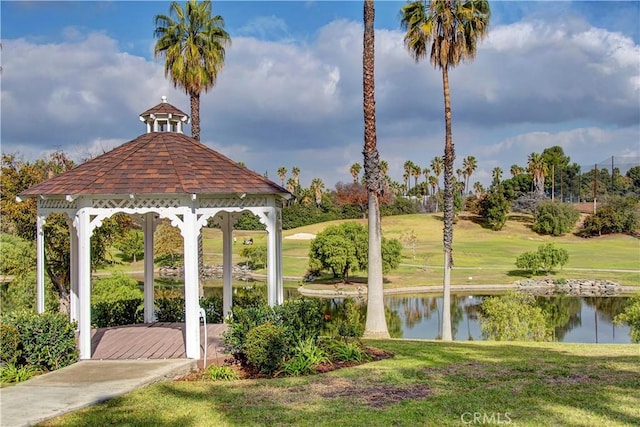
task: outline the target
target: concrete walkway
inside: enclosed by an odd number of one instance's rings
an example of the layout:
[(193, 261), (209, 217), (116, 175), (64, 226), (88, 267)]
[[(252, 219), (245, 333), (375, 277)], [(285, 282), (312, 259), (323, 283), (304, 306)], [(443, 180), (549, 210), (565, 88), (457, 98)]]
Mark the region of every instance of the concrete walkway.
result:
[(187, 359), (174, 359), (172, 360), (93, 360), (82, 361), (57, 371), (38, 376), (22, 383), (0, 389), (0, 423), (1, 427), (30, 426), (42, 421), (122, 395), (135, 389), (155, 382), (177, 378), (185, 375), (196, 368), (196, 361)]

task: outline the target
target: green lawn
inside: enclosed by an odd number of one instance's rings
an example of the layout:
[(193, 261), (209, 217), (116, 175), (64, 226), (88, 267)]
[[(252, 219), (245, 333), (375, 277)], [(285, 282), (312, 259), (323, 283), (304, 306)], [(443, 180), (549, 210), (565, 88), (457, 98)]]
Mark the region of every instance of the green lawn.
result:
[[(564, 268), (553, 273), (554, 278), (568, 278), (609, 279), (625, 285), (640, 286), (640, 239), (627, 235), (615, 235), (584, 239), (571, 234), (559, 237), (541, 236), (531, 231), (531, 216), (512, 215), (503, 230), (496, 232), (484, 228), (470, 215), (462, 213), (454, 228), (454, 256), (455, 266), (452, 273), (452, 284), (507, 284), (524, 278), (523, 273), (516, 270), (515, 260), (518, 255), (527, 251), (535, 251), (540, 244), (551, 242), (569, 251), (569, 262)], [(399, 287), (441, 284), (443, 260), (442, 243), (442, 214), (414, 214), (382, 218), (383, 235), (390, 238), (399, 238), (403, 232), (413, 230), (418, 238), (414, 248), (404, 247), (401, 267), (386, 276), (386, 287)], [(309, 240), (294, 240), (285, 238), (297, 233), (309, 233), (316, 234), (327, 226), (341, 221), (334, 221), (283, 231), (283, 272), (285, 276), (300, 279), (307, 271)], [(220, 230), (205, 228), (204, 233), (205, 264), (222, 264), (222, 239)], [(233, 246), (234, 263), (245, 261), (239, 254), (243, 247), (241, 243), (245, 237), (252, 237), (255, 244), (266, 244), (266, 232), (236, 231), (237, 243)], [(114, 268), (132, 271), (142, 271), (142, 263), (138, 261), (137, 265), (119, 265)], [(358, 272), (352, 276), (357, 281)], [(366, 225), (366, 220), (358, 221)]]
[(519, 426), (638, 426), (640, 420), (640, 345), (628, 345), (503, 343), (495, 342), (447, 343), (435, 341), (384, 340), (367, 343), (394, 353), (394, 358), (308, 377), (217, 382), (164, 382), (149, 386), (103, 404), (46, 422), (45, 426), (123, 425), (135, 426), (431, 426), (468, 426), (475, 419), (477, 424), (507, 424)]

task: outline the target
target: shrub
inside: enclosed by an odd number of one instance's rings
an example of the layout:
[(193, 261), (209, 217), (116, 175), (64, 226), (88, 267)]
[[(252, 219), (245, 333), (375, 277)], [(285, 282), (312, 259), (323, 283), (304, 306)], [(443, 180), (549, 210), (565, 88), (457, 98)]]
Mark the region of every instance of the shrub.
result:
[(78, 353), (76, 348), (75, 325), (69, 322), (66, 316), (56, 313), (35, 314), (28, 312), (16, 312), (3, 316), (2, 323), (12, 325), (18, 330), (19, 338), (17, 366), (29, 365), (45, 370), (55, 370), (71, 364), (77, 361)]
[(495, 231), (501, 230), (507, 222), (507, 214), (510, 208), (510, 203), (502, 193), (497, 191), (491, 191), (491, 192), (482, 196), (480, 203), (480, 212), (486, 223), (489, 228)]
[(234, 306), (232, 310), (232, 316), (228, 323), (228, 329), (222, 336), (224, 344), (228, 351), (237, 359), (243, 361), (245, 357), (244, 349), (247, 335), (252, 328), (274, 319), (273, 309), (265, 304), (261, 306), (245, 308)]
[(136, 298), (132, 299), (124, 299), (112, 301), (103, 301), (97, 302), (91, 305), (91, 319), (93, 327), (111, 327), (123, 325), (137, 324), (143, 322), (144, 306), (143, 298)]
[(481, 331), (486, 338), (498, 341), (549, 341), (551, 335), (540, 307), (535, 306), (535, 297), (529, 294), (510, 292), (502, 296), (489, 297), (482, 302), (480, 315)]
[(317, 372), (316, 367), (321, 364), (330, 362), (330, 360), (323, 348), (322, 348), (317, 345), (315, 340), (309, 338), (298, 343), (293, 352), (293, 356), (286, 360), (282, 365), (282, 372), (288, 375), (295, 376), (299, 376), (309, 374), (313, 374)]
[(225, 365), (221, 366), (215, 365), (211, 365), (207, 370), (207, 374), (210, 379), (214, 381), (230, 381), (239, 379), (239, 377), (235, 370), (230, 367)]
[(5, 383), (17, 383), (25, 381), (31, 378), (39, 373), (39, 369), (35, 366), (17, 366), (13, 364), (4, 364), (0, 370), (0, 382)]
[[(26, 310), (36, 312), (37, 293), (35, 270), (20, 273), (14, 276), (11, 282), (0, 284), (0, 304), (3, 313), (7, 313), (15, 311), (22, 311)], [(45, 312), (59, 312), (59, 301), (58, 296), (48, 277), (45, 274)]]
[(598, 209), (597, 213), (587, 217), (584, 222), (580, 234), (584, 236), (591, 236), (615, 233), (631, 233), (635, 232), (639, 225), (638, 200), (633, 197), (611, 197), (608, 203)]
[(630, 336), (633, 343), (640, 343), (640, 293), (639, 293), (632, 297), (630, 303), (621, 314), (617, 315), (615, 319), (614, 318), (615, 323), (620, 324), (625, 323), (629, 325), (630, 329)]
[(248, 263), (251, 269), (263, 268), (266, 264), (267, 258), (267, 250), (266, 245), (251, 245), (243, 248), (240, 253), (241, 256), (248, 259)]
[(4, 324), (0, 324), (0, 361), (8, 365), (13, 365), (17, 362), (19, 355), (19, 342), (20, 342), (18, 330), (14, 325), (2, 323)]
[(294, 349), (296, 344), (305, 340), (310, 339), (315, 341), (320, 334), (323, 324), (323, 314), (321, 304), (319, 300), (314, 298), (296, 298), (298, 299), (284, 301), (284, 304), (273, 307), (274, 316), (278, 325), (283, 327), (285, 331), (287, 345)]
[(244, 346), (244, 350), (248, 364), (249, 363), (262, 373), (271, 374), (279, 368), (285, 354), (285, 332), (283, 328), (275, 326), (270, 322), (263, 324), (250, 329), (246, 336), (246, 341)]
[(338, 307), (340, 309), (327, 314), (329, 321), (325, 327), (326, 334), (333, 337), (339, 337), (343, 339), (359, 338), (363, 335), (365, 326), (364, 317), (360, 304), (351, 299), (347, 299)]
[(174, 291), (162, 291), (156, 293), (155, 301), (155, 314), (158, 322), (184, 322), (184, 317), (185, 303), (184, 298), (181, 293)]
[(551, 243), (549, 244), (541, 245), (536, 252), (526, 252), (518, 256), (516, 260), (516, 264), (517, 268), (530, 271), (534, 275), (540, 271), (549, 272), (558, 265), (563, 266), (568, 262), (568, 252), (562, 248), (557, 248)]
[(223, 299), (222, 295), (215, 295), (207, 297), (201, 298), (199, 302), (201, 308), (204, 308), (206, 313), (207, 323), (221, 323), (224, 321), (223, 310)]
[(362, 348), (359, 342), (351, 341), (344, 341), (332, 339), (322, 343), (323, 347), (333, 361), (361, 363), (371, 360), (371, 358), (368, 352)]
[(534, 216), (534, 222), (532, 230), (540, 234), (546, 234), (556, 236), (564, 234), (572, 230), (580, 216), (579, 212), (571, 205), (559, 202), (551, 201), (544, 201), (537, 204)]

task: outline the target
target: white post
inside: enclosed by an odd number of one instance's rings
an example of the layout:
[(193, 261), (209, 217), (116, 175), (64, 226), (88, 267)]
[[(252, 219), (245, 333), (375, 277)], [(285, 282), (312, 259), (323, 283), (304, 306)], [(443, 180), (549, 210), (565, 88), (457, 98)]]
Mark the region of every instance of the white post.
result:
[(37, 257), (36, 264), (37, 270), (36, 274), (37, 292), (36, 297), (37, 301), (37, 313), (44, 313), (45, 309), (44, 293), (45, 289), (44, 279), (45, 265), (44, 236), (44, 231), (45, 217), (41, 215), (37, 215), (37, 230), (36, 241)]
[(275, 226), (276, 242), (276, 261), (277, 265), (276, 278), (276, 287), (277, 285), (276, 294), (276, 304), (284, 304), (283, 285), (283, 264), (282, 259), (283, 255), (282, 248), (282, 224), (281, 209), (277, 207), (276, 212), (276, 222)]
[(78, 269), (79, 313), (78, 325), (79, 331), (79, 355), (80, 359), (91, 359), (91, 297), (91, 265), (90, 242), (91, 233), (90, 228), (90, 220), (89, 215), (85, 209), (81, 209), (76, 213), (78, 232)]
[(79, 250), (78, 241), (78, 232), (73, 220), (69, 217), (68, 222), (70, 237), (70, 317), (72, 322), (78, 322), (80, 315), (79, 307), (78, 274), (78, 259), (79, 255), (78, 250)]
[(267, 220), (266, 230), (268, 234), (267, 239), (267, 279), (268, 303), (271, 307), (277, 304), (277, 286), (276, 282), (277, 278), (277, 272), (278, 268), (276, 260), (277, 245), (276, 243), (277, 239), (275, 213), (273, 209), (269, 209), (266, 216)]
[(155, 220), (155, 214), (152, 212), (145, 214), (144, 219), (144, 323), (151, 323), (155, 321), (154, 294), (154, 242)]
[(198, 293), (198, 236), (199, 228), (196, 215), (190, 208), (183, 216), (182, 234), (184, 239), (184, 253), (185, 307), (185, 343), (186, 357), (192, 359), (200, 359), (200, 330)]
[(233, 254), (232, 251), (232, 214), (228, 212), (224, 212), (220, 226), (223, 234), (223, 313), (222, 313), (224, 320), (231, 310), (232, 304), (232, 270), (233, 266), (232, 259)]

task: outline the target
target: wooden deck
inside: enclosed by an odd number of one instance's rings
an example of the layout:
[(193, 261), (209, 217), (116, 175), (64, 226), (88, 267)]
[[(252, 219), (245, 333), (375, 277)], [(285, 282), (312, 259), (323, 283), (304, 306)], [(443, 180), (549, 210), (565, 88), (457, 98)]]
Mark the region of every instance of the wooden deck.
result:
[[(113, 360), (164, 359), (175, 359), (186, 358), (184, 332), (184, 323), (152, 323), (93, 329), (91, 335), (92, 359), (98, 360), (105, 359)], [(207, 324), (207, 365), (214, 364), (221, 364), (228, 355), (224, 354), (221, 336), (228, 326), (224, 324)], [(201, 325), (201, 357), (203, 357), (204, 343), (204, 325)]]

